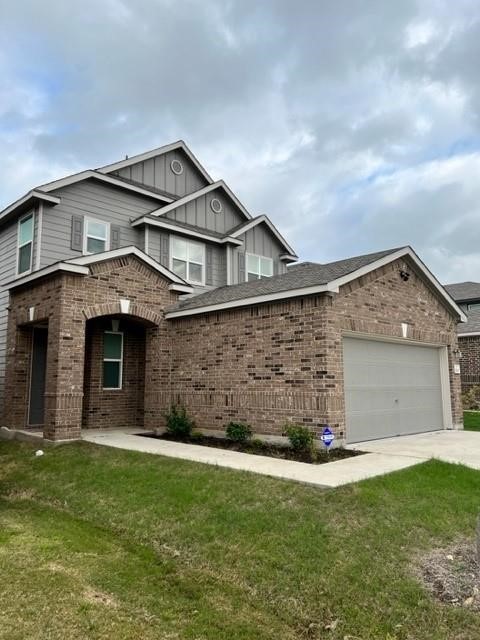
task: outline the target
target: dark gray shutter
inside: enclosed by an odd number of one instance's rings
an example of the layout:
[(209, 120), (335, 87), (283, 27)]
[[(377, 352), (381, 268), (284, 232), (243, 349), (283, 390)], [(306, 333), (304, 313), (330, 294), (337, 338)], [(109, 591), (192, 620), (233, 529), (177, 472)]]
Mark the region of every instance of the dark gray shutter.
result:
[(241, 252), (238, 255), (238, 277), (239, 283), (244, 282), (245, 280), (245, 253)]
[(280, 266), (277, 260), (274, 259), (273, 262), (273, 275), (278, 275), (279, 273), (279, 266)]
[(120, 248), (120, 236), (121, 230), (120, 226), (116, 225), (111, 225), (110, 232), (110, 249), (112, 250)]
[(213, 248), (207, 244), (206, 249), (206, 285), (213, 285)]
[(72, 215), (71, 240), (71, 249), (77, 251), (83, 251), (83, 235), (84, 219), (82, 215)]
[(166, 233), (160, 232), (160, 263), (165, 267), (169, 268), (169, 235)]

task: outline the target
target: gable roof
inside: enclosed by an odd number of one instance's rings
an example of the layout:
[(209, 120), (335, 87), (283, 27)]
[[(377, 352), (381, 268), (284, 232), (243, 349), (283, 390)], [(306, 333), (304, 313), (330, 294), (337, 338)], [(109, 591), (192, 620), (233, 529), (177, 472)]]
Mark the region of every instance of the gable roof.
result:
[(161, 216), (170, 211), (172, 211), (181, 206), (199, 198), (204, 195), (221, 188), (224, 192), (236, 206), (248, 221), (252, 219), (251, 215), (223, 180), (219, 180), (207, 186), (192, 193), (182, 197), (175, 201), (159, 209), (153, 211), (148, 215), (157, 216)]
[(36, 189), (33, 189), (0, 212), (0, 225), (12, 217), (30, 209), (38, 202), (43, 202), (54, 206), (60, 203), (60, 198), (55, 196), (46, 194)]
[(119, 170), (132, 165), (175, 150), (181, 149), (187, 156), (209, 184), (213, 182), (212, 178), (191, 151), (183, 140), (179, 140), (173, 143), (159, 147), (149, 151), (138, 154), (117, 162), (98, 168), (99, 172), (106, 174)]
[(89, 265), (114, 259), (127, 256), (134, 256), (167, 279), (171, 281), (169, 289), (183, 293), (193, 293), (193, 287), (176, 274), (162, 265), (145, 253), (133, 245), (109, 251), (69, 259), (55, 263), (44, 268), (21, 277), (18, 277), (4, 284), (11, 289), (24, 285), (58, 271), (63, 271), (86, 275), (90, 274)]
[(235, 238), (245, 233), (249, 230), (260, 224), (265, 224), (283, 247), (286, 251), (286, 255), (293, 261), (299, 258), (294, 251), (270, 220), (264, 213), (254, 218), (247, 222), (240, 224), (229, 232), (229, 235)]
[(456, 302), (465, 301), (476, 299), (480, 299), (480, 283), (476, 282), (468, 281), (466, 282), (458, 283), (454, 283), (449, 285), (445, 285), (445, 288), (452, 297)]
[(167, 312), (166, 318), (174, 318), (260, 303), (325, 292), (338, 293), (339, 287), (399, 258), (409, 257), (426, 278), (431, 286), (461, 321), (465, 321), (465, 315), (410, 247), (403, 247), (350, 258), (326, 264), (320, 264), (308, 262), (290, 267), (286, 274), (239, 284), (221, 287), (199, 295), (182, 300)]
[(124, 189), (129, 190), (144, 196), (166, 203), (170, 203), (174, 201), (174, 196), (168, 195), (155, 189), (151, 189), (138, 183), (134, 184), (130, 181), (126, 181), (116, 176), (105, 175), (94, 170), (89, 169), (45, 184), (38, 187), (39, 190), (46, 193), (88, 179), (93, 179)]

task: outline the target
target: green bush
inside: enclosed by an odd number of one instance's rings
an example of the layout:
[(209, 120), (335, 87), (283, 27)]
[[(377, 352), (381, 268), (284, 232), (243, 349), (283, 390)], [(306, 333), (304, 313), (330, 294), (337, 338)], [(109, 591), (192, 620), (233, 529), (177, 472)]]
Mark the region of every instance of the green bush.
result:
[(314, 459), (316, 454), (315, 441), (315, 433), (306, 427), (295, 425), (287, 425), (284, 431), (284, 435), (289, 439), (291, 446), (295, 452), (301, 455), (307, 455)]
[(252, 437), (253, 433), (251, 428), (249, 425), (242, 423), (230, 422), (226, 427), (226, 434), (227, 438), (235, 442), (242, 443), (249, 441)]
[(462, 393), (462, 404), (464, 410), (476, 410), (480, 409), (480, 385), (474, 385), (469, 390)]
[(194, 421), (187, 414), (186, 409), (182, 406), (172, 405), (165, 416), (166, 422), (166, 431), (168, 434), (178, 438), (189, 438), (195, 425)]

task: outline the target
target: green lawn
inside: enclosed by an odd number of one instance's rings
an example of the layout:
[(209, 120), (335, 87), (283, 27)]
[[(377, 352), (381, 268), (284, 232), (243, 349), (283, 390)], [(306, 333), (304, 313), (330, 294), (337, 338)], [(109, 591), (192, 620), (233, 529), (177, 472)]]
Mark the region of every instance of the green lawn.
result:
[[(33, 448), (25, 444), (0, 442), (0, 638), (9, 640), (56, 639), (275, 640), (299, 639), (370, 640), (480, 640), (480, 616), (470, 611), (436, 604), (412, 576), (411, 563), (419, 553), (473, 533), (480, 502), (480, 472), (432, 461), (389, 476), (330, 491), (189, 462), (100, 447), (83, 443), (46, 449), (45, 457), (34, 458)], [(338, 620), (333, 630), (325, 627)]]
[(480, 431), (480, 411), (464, 411), (464, 429), (472, 431)]

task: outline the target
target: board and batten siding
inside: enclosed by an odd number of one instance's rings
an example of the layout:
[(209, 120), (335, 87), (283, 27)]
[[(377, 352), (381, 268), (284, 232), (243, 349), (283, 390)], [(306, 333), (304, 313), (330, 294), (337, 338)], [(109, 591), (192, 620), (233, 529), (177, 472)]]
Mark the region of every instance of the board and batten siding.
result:
[(158, 202), (145, 197), (132, 194), (87, 180), (58, 190), (54, 193), (61, 197), (61, 203), (53, 207), (45, 207), (42, 226), (41, 259), (40, 266), (44, 267), (60, 260), (68, 259), (79, 255), (79, 251), (71, 249), (72, 216), (84, 216), (101, 220), (120, 227), (120, 247), (134, 245), (143, 250), (144, 246), (144, 229), (131, 227), (131, 221), (158, 208)]
[(233, 250), (232, 269), (232, 273), (233, 283), (243, 282), (246, 277), (246, 271), (241, 273), (239, 269), (239, 254), (249, 253), (273, 259), (274, 275), (282, 274), (286, 272), (286, 266), (284, 262), (280, 261), (280, 255), (284, 254), (285, 250), (282, 246), (272, 234), (267, 226), (263, 224), (259, 224), (238, 237), (244, 242), (244, 246)]
[[(199, 197), (164, 214), (165, 218), (192, 225), (213, 231), (226, 234), (233, 228), (246, 221), (245, 218), (231, 201), (224, 193), (222, 189), (218, 188), (213, 191)], [(218, 199), (222, 205), (222, 211), (219, 213), (214, 213), (209, 204), (213, 198)]]
[[(205, 187), (208, 183), (204, 177), (186, 155), (180, 150), (175, 150), (123, 168), (111, 173), (133, 181), (160, 189), (172, 194), (182, 197)], [(181, 162), (184, 169), (182, 174), (176, 175), (171, 168), (171, 163), (174, 159)]]
[[(0, 228), (0, 416), (3, 412), (5, 377), (6, 345), (9, 293), (5, 283), (15, 278), (17, 261), (17, 251), (18, 219)], [(36, 223), (34, 226), (33, 259), (35, 259), (36, 242), (37, 236), (35, 235), (36, 227)]]

